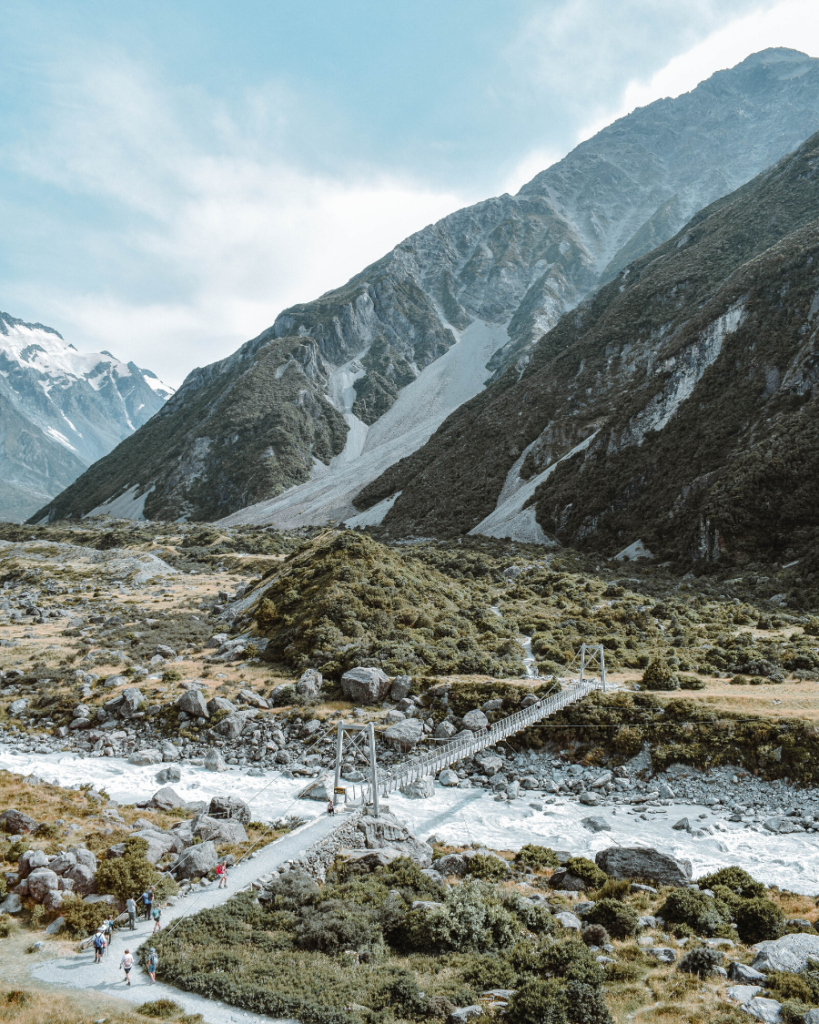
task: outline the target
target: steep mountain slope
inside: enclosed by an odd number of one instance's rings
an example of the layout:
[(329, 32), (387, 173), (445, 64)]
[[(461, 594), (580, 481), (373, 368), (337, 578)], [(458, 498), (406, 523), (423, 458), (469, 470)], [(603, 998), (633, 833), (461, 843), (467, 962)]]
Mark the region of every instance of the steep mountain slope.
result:
[(151, 372), (119, 361), (109, 353), (80, 353), (54, 330), (39, 324), (28, 324), (0, 311), (0, 472), (4, 481), (0, 499), (0, 518), (7, 520), (25, 519), (49, 498), (63, 490), (92, 463), (104, 456), (161, 408), (172, 391)]
[[(596, 286), (680, 228), (696, 210), (740, 185), (793, 149), (819, 127), (819, 61), (790, 50), (768, 50), (714, 76), (684, 96), (651, 104), (608, 127), (531, 181), (516, 196), (504, 195), (455, 213), (413, 235), (339, 289), (281, 313), (273, 326), (229, 358), (190, 375), (176, 397), (133, 443), (109, 456), (42, 512), (52, 518), (81, 515), (97, 505), (129, 495), (136, 514), (158, 517), (214, 518), (235, 513), (250, 520), (288, 524), (332, 521), (352, 515), (351, 497), (397, 460), (420, 447), (455, 406), (475, 396), (489, 376), (499, 377), (508, 365), (523, 369), (535, 340)], [(390, 416), (401, 394), (412, 386), (416, 397), (412, 433), (400, 433)], [(466, 341), (466, 352), (453, 358), (454, 370), (442, 375), (435, 364)], [(242, 512), (251, 501), (264, 504)], [(246, 389), (256, 397), (247, 406)]]
[(363, 509), (400, 492), (382, 524), (392, 533), (451, 535), (469, 532), (544, 541), (551, 535), (569, 543), (614, 553), (638, 540), (653, 553), (688, 559), (795, 557), (816, 545), (819, 522), (819, 132), (793, 154), (751, 182), (697, 214), (678, 235), (626, 268), (543, 337), (523, 371), (509, 370), (494, 385), (455, 412), (425, 446), (365, 489), (356, 502)]

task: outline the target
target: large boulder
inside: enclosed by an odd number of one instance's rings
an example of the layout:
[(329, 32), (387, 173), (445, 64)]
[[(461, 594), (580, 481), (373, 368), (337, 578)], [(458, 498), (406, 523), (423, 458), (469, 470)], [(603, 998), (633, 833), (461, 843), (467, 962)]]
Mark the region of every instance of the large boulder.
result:
[(363, 833), (365, 845), (368, 849), (378, 849), (389, 847), (398, 849), (424, 867), (430, 866), (432, 862), (432, 848), (427, 844), (419, 840), (402, 822), (389, 812), (383, 811), (379, 816), (365, 815), (357, 823), (357, 829)]
[(181, 770), (175, 766), (170, 766), (159, 771), (155, 777), (155, 781), (161, 785), (164, 785), (171, 782), (177, 782), (181, 781)]
[(77, 893), (84, 896), (94, 892), (95, 888), (95, 882), (94, 880), (95, 872), (85, 865), (78, 863), (67, 870), (64, 874), (63, 878), (70, 879), (73, 883), (73, 892)]
[(412, 686), (412, 677), (404, 675), (398, 675), (393, 681), (389, 693), (391, 699), (395, 701), (401, 700), (407, 697)]
[(176, 700), (176, 708), (194, 718), (202, 717), (206, 719), (210, 717), (210, 712), (205, 698), (200, 690), (194, 688), (186, 691)]
[(615, 879), (643, 879), (677, 887), (686, 887), (692, 880), (692, 866), (690, 861), (679, 859), (651, 848), (636, 848), (614, 847), (598, 852), (595, 857), (595, 862), (606, 874)]
[(240, 797), (233, 795), (221, 795), (212, 797), (208, 809), (208, 815), (215, 818), (231, 818), (239, 821), (246, 826), (251, 820), (251, 813), (249, 805)]
[(111, 700), (104, 705), (105, 710), (109, 712), (109, 716), (116, 714), (124, 718), (129, 718), (137, 711), (144, 702), (144, 698), (138, 687), (128, 687)]
[(257, 710), (249, 709), (232, 713), (216, 725), (216, 731), (221, 735), (228, 739), (237, 739), (248, 725), (257, 715)]
[(32, 831), (37, 827), (38, 823), (27, 815), (15, 809), (7, 809), (0, 814), (0, 829), (5, 832), (12, 834), (22, 834), (26, 832)]
[(98, 862), (95, 854), (91, 851), (83, 847), (75, 846), (70, 848), (71, 852), (75, 854), (78, 863), (88, 868), (93, 872), (97, 871)]
[(21, 897), (14, 893), (9, 893), (0, 905), (0, 913), (9, 914), (15, 914), (20, 912), (23, 907), (23, 903)]
[(760, 942), (753, 947), (758, 952), (751, 966), (762, 973), (779, 972), (789, 972), (798, 973), (807, 966), (810, 958), (819, 958), (819, 935), (807, 933), (795, 933), (783, 936), (779, 939)]
[(446, 768), (441, 771), (438, 776), (438, 782), (445, 787), (458, 787), (460, 780), (456, 772), (452, 769)]
[(48, 866), (48, 857), (42, 850), (32, 849), (24, 852), (18, 862), (18, 881), (21, 881), (29, 876), (34, 870)]
[(325, 776), (312, 781), (303, 789), (298, 793), (297, 798), (304, 799), (313, 800), (326, 803), (333, 799), (334, 795), (334, 789), (333, 784), (329, 777)]
[(127, 759), (129, 764), (140, 766), (144, 766), (161, 763), (162, 757), (160, 751), (153, 748), (147, 748), (136, 752)]
[(161, 831), (152, 829), (143, 829), (131, 834), (147, 841), (146, 859), (153, 864), (157, 864), (165, 855), (176, 851), (176, 845), (173, 837)]
[(435, 870), (445, 877), (453, 875), (463, 877), (466, 873), (468, 861), (462, 854), (452, 853), (443, 856), (434, 861)]
[(241, 843), (246, 842), (248, 837), (243, 824), (238, 820), (229, 818), (225, 819), (213, 818), (203, 814), (195, 822), (192, 828), (192, 832), (204, 840), (220, 843)]
[(214, 748), (210, 748), (207, 752), (203, 761), (203, 765), (206, 770), (217, 772), (223, 772), (228, 770), (226, 765), (218, 749)]
[(214, 715), (219, 711), (226, 711), (229, 713), (235, 712), (237, 709), (235, 704), (225, 697), (217, 696), (210, 699), (206, 705), (210, 715)]
[(357, 704), (374, 704), (383, 700), (389, 692), (391, 687), (391, 680), (380, 668), (358, 667), (350, 670), (342, 676), (342, 687), (345, 697)]
[(173, 866), (172, 872), (178, 880), (204, 876), (217, 865), (218, 857), (215, 845), (212, 841), (206, 841), (191, 847), (181, 854)]
[(484, 712), (478, 709), (467, 712), (462, 718), (463, 728), (475, 732), (480, 732), (485, 731), (488, 724), (488, 719)]
[(434, 782), (428, 775), (413, 781), (401, 789), (402, 794), (412, 799), (423, 799), (428, 798), (434, 795)]
[(38, 867), (28, 877), (28, 889), (30, 897), (39, 902), (43, 902), (50, 891), (59, 889), (59, 878), (56, 873), (45, 867)]
[(389, 744), (403, 751), (407, 751), (415, 747), (423, 736), (423, 724), (419, 719), (411, 718), (390, 726), (383, 732), (382, 737)]
[(321, 672), (315, 669), (306, 669), (302, 674), (297, 683), (295, 688), (297, 693), (304, 696), (311, 697), (317, 696), (321, 689), (323, 684), (323, 678)]
[(74, 866), (77, 862), (76, 854), (69, 851), (61, 851), (48, 865), (56, 874), (61, 875), (65, 873), (68, 869)]
[(151, 799), (150, 804), (157, 809), (169, 811), (177, 808), (186, 807), (186, 801), (177, 794), (174, 789), (169, 786), (165, 786), (156, 792)]

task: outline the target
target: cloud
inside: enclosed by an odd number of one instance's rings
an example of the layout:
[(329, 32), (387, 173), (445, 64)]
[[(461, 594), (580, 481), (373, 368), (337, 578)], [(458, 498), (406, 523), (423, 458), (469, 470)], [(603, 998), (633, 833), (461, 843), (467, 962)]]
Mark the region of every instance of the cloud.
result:
[[(407, 235), (468, 202), (468, 198), (370, 167), (353, 164), (314, 172), (299, 164), (294, 141), (299, 101), (274, 85), (247, 95), (235, 111), (201, 96), (175, 96), (125, 61), (84, 72), (72, 94), (59, 104), (59, 118), (44, 135), (38, 129), (14, 155), (19, 171), (60, 191), (67, 201), (78, 195), (106, 205), (119, 230), (79, 223), (75, 248), (101, 262), (100, 285), (93, 289), (59, 288), (38, 299), (38, 319), (54, 323), (78, 347), (107, 348), (152, 369), (174, 385), (193, 367), (224, 356), (268, 326), (285, 306), (308, 300), (339, 284), (384, 254)], [(32, 303), (40, 283), (19, 283), (17, 292)]]
[(628, 81), (616, 103), (599, 116), (585, 122), (577, 135), (576, 142), (590, 138), (609, 123), (637, 108), (664, 97), (676, 97), (694, 88), (717, 71), (733, 67), (751, 54), (772, 47), (784, 47), (799, 50), (813, 56), (819, 55), (819, 22), (815, 0), (783, 0), (778, 3), (761, 6), (717, 29), (688, 49), (674, 57), (647, 78), (633, 78)]

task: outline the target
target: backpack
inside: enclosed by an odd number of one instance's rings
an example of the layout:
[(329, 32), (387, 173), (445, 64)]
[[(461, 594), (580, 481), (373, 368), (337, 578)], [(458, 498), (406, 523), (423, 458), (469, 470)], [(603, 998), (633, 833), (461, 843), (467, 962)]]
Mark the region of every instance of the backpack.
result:
[(158, 908), (154, 908), (152, 911), (152, 915), (154, 920), (157, 921), (159, 920), (161, 914), (161, 910)]
[(97, 933), (93, 940), (93, 944), (95, 949), (99, 950), (104, 948), (104, 939), (101, 934)]

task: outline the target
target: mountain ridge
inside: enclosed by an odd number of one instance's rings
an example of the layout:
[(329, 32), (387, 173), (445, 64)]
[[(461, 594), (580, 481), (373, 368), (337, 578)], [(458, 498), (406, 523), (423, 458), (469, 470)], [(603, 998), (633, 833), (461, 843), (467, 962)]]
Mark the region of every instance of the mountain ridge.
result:
[[(116, 450), (40, 513), (50, 518), (81, 515), (125, 493), (147, 495), (143, 514), (157, 519), (247, 517), (247, 521), (290, 522), (296, 505), (302, 523), (332, 522), (351, 515), (350, 483), (365, 489), (377, 475), (374, 457), (356, 461), (349, 454), (373, 442), (370, 433), (411, 385), (422, 396), (433, 367), (473, 328), (502, 331), (495, 348), (477, 370), (496, 382), (510, 365), (522, 372), (537, 341), (566, 312), (618, 270), (618, 260), (633, 259), (682, 226), (696, 210), (753, 177), (819, 128), (819, 62), (795, 51), (767, 50), (715, 75), (681, 97), (657, 101), (616, 121), (534, 178), (515, 195), (497, 196), (456, 212), (410, 236), (341, 287), (281, 312), (272, 326), (224, 360), (191, 373), (173, 401), (122, 450)], [(413, 440), (417, 450), (439, 426), (442, 401)], [(329, 471), (337, 481), (335, 504), (327, 481), (316, 495), (316, 479)], [(256, 374), (271, 382), (266, 389), (245, 379)], [(235, 406), (238, 393), (253, 395), (249, 405)]]
[(122, 361), (109, 353), (81, 353), (55, 329), (38, 323), (29, 323), (0, 311), (0, 468), (5, 482), (0, 503), (0, 516), (9, 519), (26, 519), (45, 501), (71, 484), (87, 468), (148, 420), (172, 392), (153, 372)]

